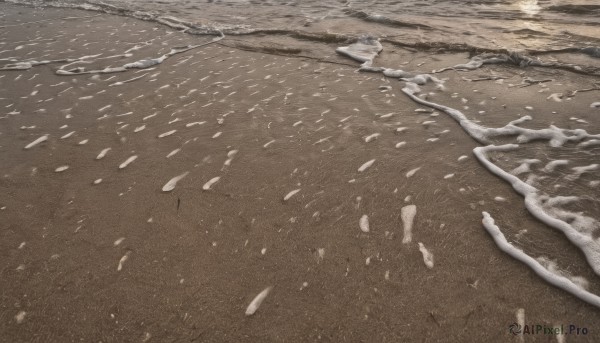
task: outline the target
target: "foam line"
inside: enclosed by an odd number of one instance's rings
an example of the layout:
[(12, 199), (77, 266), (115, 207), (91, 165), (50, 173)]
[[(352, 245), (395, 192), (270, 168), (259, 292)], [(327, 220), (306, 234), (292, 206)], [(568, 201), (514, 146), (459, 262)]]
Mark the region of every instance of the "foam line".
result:
[(499, 128), (488, 128), (475, 123), (467, 118), (461, 111), (454, 109), (450, 107), (425, 100), (415, 95), (420, 91), (417, 85), (413, 83), (407, 83), (402, 91), (414, 101), (420, 104), (442, 111), (446, 113), (459, 123), (459, 124), (472, 138), (483, 144), (491, 144), (491, 137), (506, 136), (517, 136), (517, 143), (525, 143), (536, 140), (548, 140), (551, 147), (558, 147), (562, 146), (567, 142), (579, 142), (585, 139), (596, 138), (600, 138), (600, 134), (593, 135), (589, 134), (584, 129), (562, 129), (552, 125), (548, 128), (544, 129), (529, 129), (516, 126), (533, 118), (529, 116), (524, 116), (516, 120), (509, 122), (506, 126)]
[[(56, 75), (70, 75), (93, 74), (101, 74), (123, 72), (132, 69), (146, 69), (162, 63), (171, 56), (185, 52), (217, 42), (225, 37), (221, 32), (221, 35), (206, 43), (194, 45), (189, 45), (181, 47), (173, 47), (168, 53), (156, 58), (148, 58), (125, 64), (119, 67), (107, 67), (103, 69), (93, 70), (86, 70), (82, 67), (67, 70), (60, 68), (56, 71)], [(135, 78), (129, 81), (135, 80)]]
[(372, 66), (374, 58), (384, 49), (378, 39), (370, 36), (364, 36), (359, 38), (356, 42), (348, 46), (340, 47), (336, 49), (337, 53), (344, 55), (362, 63), (361, 69), (368, 70)]
[(567, 278), (553, 273), (546, 269), (536, 260), (521, 250), (510, 244), (502, 233), (498, 226), (496, 226), (493, 218), (486, 212), (482, 212), (483, 218), (482, 222), (485, 228), (492, 237), (499, 249), (525, 264), (541, 277), (547, 282), (570, 293), (582, 300), (596, 307), (600, 308), (600, 297), (585, 290), (577, 285)]
[[(600, 242), (594, 239), (592, 233), (587, 230), (578, 230), (572, 225), (564, 221), (549, 215), (544, 209), (543, 205), (552, 206), (552, 202), (548, 203), (549, 197), (544, 195), (540, 195), (538, 189), (526, 183), (515, 176), (503, 170), (487, 159), (486, 152), (493, 151), (508, 151), (516, 149), (520, 146), (512, 143), (500, 146), (496, 146), (492, 145), (484, 147), (478, 147), (473, 150), (476, 157), (489, 171), (508, 182), (520, 194), (524, 197), (525, 206), (530, 213), (539, 220), (549, 226), (560, 230), (570, 241), (581, 249), (585, 256), (589, 264), (597, 275), (600, 275)], [(567, 212), (565, 211), (559, 212), (553, 211), (559, 214)], [(577, 215), (571, 212), (570, 215)], [(551, 206), (549, 210), (554, 210)]]

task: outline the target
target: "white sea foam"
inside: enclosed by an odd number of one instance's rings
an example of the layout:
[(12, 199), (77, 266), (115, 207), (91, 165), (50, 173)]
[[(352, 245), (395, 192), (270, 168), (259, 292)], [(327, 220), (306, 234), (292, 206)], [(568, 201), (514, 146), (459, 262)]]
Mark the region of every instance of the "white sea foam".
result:
[(214, 184), (220, 180), (220, 177), (214, 177), (211, 179), (203, 185), (202, 189), (206, 191), (211, 189), (211, 188)]
[(364, 139), (365, 142), (368, 143), (375, 139), (381, 135), (380, 133), (373, 133), (373, 134), (366, 136)]
[(358, 39), (358, 41), (350, 45), (351, 46), (340, 47), (336, 49), (336, 52), (349, 57), (357, 61), (362, 62), (361, 68), (368, 70), (371, 66), (375, 57), (384, 49), (378, 39), (369, 36), (365, 36)]
[(129, 158), (119, 165), (119, 169), (123, 169), (125, 168), (131, 163), (136, 160), (138, 156), (136, 155), (134, 155), (130, 157)]
[(598, 170), (600, 166), (599, 164), (591, 164), (591, 165), (576, 167), (570, 168), (573, 170), (573, 174), (566, 176), (565, 178), (572, 181), (577, 179), (583, 174), (592, 171)]
[(112, 149), (110, 148), (106, 148), (104, 149), (97, 155), (96, 160), (99, 160), (105, 157), (107, 153)]
[(65, 139), (70, 137), (77, 131), (72, 131), (66, 134), (59, 138), (61, 139)]
[(167, 158), (169, 158), (173, 156), (182, 150), (180, 149), (182, 148), (179, 148), (175, 149), (169, 153), (166, 157)]
[(167, 182), (162, 188), (162, 191), (165, 192), (169, 192), (173, 190), (176, 186), (179, 181), (186, 177), (186, 176), (190, 173), (186, 171), (186, 172), (174, 177)]
[(158, 135), (158, 138), (163, 138), (171, 135), (177, 131), (178, 130), (171, 130), (169, 131), (168, 131), (164, 133)]
[(15, 316), (15, 320), (17, 324), (20, 324), (24, 322), (25, 318), (27, 313), (25, 311), (21, 310)]
[(289, 200), (289, 199), (299, 192), (300, 192), (301, 189), (297, 189), (293, 190), (286, 194), (283, 199), (285, 201)]
[(413, 176), (414, 176), (415, 173), (421, 169), (421, 167), (416, 167), (418, 168), (415, 168), (411, 170), (406, 173), (406, 177), (409, 178)]
[(125, 262), (128, 260), (131, 253), (131, 251), (128, 251), (119, 261), (117, 269), (117, 271), (121, 271)]
[(370, 231), (369, 220), (368, 216), (366, 214), (362, 216), (359, 221), (359, 226), (362, 232), (368, 233)]
[(511, 171), (510, 173), (514, 175), (518, 175), (524, 173), (529, 173), (531, 170), (531, 165), (540, 163), (541, 161), (537, 159), (527, 159), (522, 161), (521, 165)]
[[(600, 275), (600, 243), (594, 238), (592, 233), (595, 227), (600, 227), (600, 223), (592, 218), (583, 216), (584, 215), (567, 211), (551, 206), (557, 202), (547, 202), (552, 198), (543, 194), (535, 187), (521, 180), (517, 177), (503, 170), (488, 160), (486, 154), (490, 151), (510, 151), (518, 148), (519, 146), (515, 144), (506, 144), (508, 145), (496, 146), (492, 145), (484, 147), (478, 147), (474, 149), (475, 155), (478, 159), (486, 168), (512, 185), (515, 190), (525, 198), (525, 205), (528, 211), (535, 217), (542, 222), (561, 231), (570, 241), (581, 249), (590, 265), (596, 274)], [(567, 223), (570, 219), (573, 223)]]
[(202, 121), (200, 122), (193, 122), (186, 124), (186, 127), (190, 127), (198, 125), (202, 125), (206, 123), (206, 121)]
[(24, 149), (29, 149), (37, 145), (42, 142), (46, 141), (50, 135), (46, 134), (42, 136), (33, 141), (24, 147)]
[(265, 299), (272, 289), (273, 287), (272, 288), (271, 286), (266, 288), (257, 295), (251, 302), (247, 308), (245, 312), (246, 316), (248, 316), (252, 315), (258, 310), (262, 303)]
[(600, 297), (587, 291), (566, 277), (552, 272), (544, 267), (540, 262), (528, 255), (508, 242), (497, 225), (496, 227), (494, 220), (487, 212), (483, 212), (483, 218), (482, 222), (485, 228), (492, 237), (501, 250), (530, 267), (533, 271), (549, 283), (564, 290), (596, 307), (600, 308)]
[(417, 211), (417, 207), (414, 205), (408, 205), (401, 208), (401, 217), (403, 224), (404, 234), (403, 238), (402, 243), (406, 244), (412, 242), (412, 232), (414, 219), (416, 215)]
[(569, 162), (568, 160), (553, 160), (546, 164), (542, 171), (548, 173), (548, 172), (552, 172), (557, 168), (555, 167), (567, 165)]
[(375, 159), (373, 159), (366, 162), (358, 168), (358, 172), (362, 172), (366, 170), (367, 169), (372, 166), (375, 161)]
[(427, 268), (432, 269), (434, 266), (434, 257), (432, 253), (427, 249), (426, 248), (423, 243), (419, 242), (418, 244), (420, 252), (422, 253), (423, 259), (424, 262), (427, 267)]

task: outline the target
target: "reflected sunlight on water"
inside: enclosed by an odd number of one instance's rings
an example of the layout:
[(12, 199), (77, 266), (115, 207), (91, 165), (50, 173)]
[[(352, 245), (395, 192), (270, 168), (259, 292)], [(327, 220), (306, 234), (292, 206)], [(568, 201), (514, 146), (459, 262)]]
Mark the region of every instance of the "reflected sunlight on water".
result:
[(531, 16), (536, 15), (540, 12), (541, 8), (538, 4), (538, 0), (519, 0), (517, 3), (519, 10), (526, 14)]

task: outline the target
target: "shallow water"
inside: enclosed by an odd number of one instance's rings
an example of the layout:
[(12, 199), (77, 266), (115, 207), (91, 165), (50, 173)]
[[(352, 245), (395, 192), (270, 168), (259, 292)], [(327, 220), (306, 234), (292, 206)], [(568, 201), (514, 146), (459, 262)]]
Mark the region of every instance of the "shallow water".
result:
[(572, 47), (598, 46), (600, 41), (600, 7), (595, 0), (580, 0), (573, 4), (566, 5), (560, 0), (467, 1), (445, 0), (371, 1), (273, 1), (233, 1), (190, 1), (168, 0), (153, 1), (137, 0), (116, 1), (110, 0), (101, 2), (73, 0), (69, 1), (52, 1), (8, 0), (12, 2), (73, 7), (98, 8), (105, 10), (126, 9), (136, 16), (168, 16), (206, 27), (229, 29), (229, 33), (246, 33), (258, 30), (301, 30), (320, 34), (331, 33), (352, 35), (368, 33), (380, 37), (393, 38), (400, 41), (455, 44), (468, 44), (476, 48), (522, 50), (529, 49), (544, 50)]

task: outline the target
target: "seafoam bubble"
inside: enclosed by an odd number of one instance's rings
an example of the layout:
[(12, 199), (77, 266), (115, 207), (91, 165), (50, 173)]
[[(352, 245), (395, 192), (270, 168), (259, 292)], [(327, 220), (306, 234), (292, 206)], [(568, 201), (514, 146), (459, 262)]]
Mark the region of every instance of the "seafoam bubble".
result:
[(168, 131), (164, 133), (158, 135), (158, 138), (163, 138), (171, 135), (177, 131), (178, 130), (171, 130), (169, 131)]
[(432, 253), (427, 249), (426, 248), (423, 243), (419, 242), (418, 244), (420, 252), (422, 253), (423, 259), (424, 262), (427, 267), (427, 268), (432, 269), (434, 266), (434, 257)]
[(368, 214), (367, 216), (366, 214), (362, 216), (359, 221), (359, 226), (362, 232), (368, 233), (370, 230)]
[(218, 177), (214, 177), (207, 182), (203, 185), (202, 189), (206, 191), (211, 189), (212, 186), (220, 180), (220, 177), (216, 176)]
[(38, 138), (24, 147), (24, 149), (29, 149), (37, 145), (42, 142), (43, 142), (47, 140), (49, 135), (47, 134), (44, 135)]
[(127, 251), (127, 253), (120, 259), (118, 264), (117, 271), (121, 271), (125, 262), (128, 260), (131, 253), (131, 251)]
[(251, 302), (247, 308), (244, 315), (248, 316), (252, 315), (258, 310), (262, 303), (273, 288), (272, 286), (269, 286), (259, 293)]
[(401, 218), (403, 223), (404, 235), (402, 243), (406, 244), (412, 242), (412, 231), (414, 219), (416, 215), (417, 211), (417, 207), (414, 205), (406, 205), (401, 210)]
[(162, 189), (163, 192), (169, 192), (173, 190), (176, 186), (179, 181), (186, 177), (189, 173), (187, 170), (186, 172), (174, 177), (165, 184)]
[(366, 170), (367, 169), (372, 166), (375, 161), (375, 159), (373, 159), (366, 162), (358, 168), (358, 172), (362, 172)]
[(289, 199), (299, 192), (300, 192), (301, 189), (297, 189), (293, 190), (286, 194), (283, 199), (285, 201), (289, 200)]
[(373, 134), (366, 136), (364, 139), (365, 142), (368, 143), (375, 139), (381, 135), (380, 133), (373, 133)]
[(97, 155), (96, 160), (99, 160), (105, 157), (109, 150), (110, 152), (111, 148), (106, 148), (104, 149)]
[(17, 324), (22, 324), (25, 319), (27, 313), (25, 311), (21, 310), (15, 316), (15, 320)]
[(415, 168), (411, 170), (406, 173), (406, 177), (409, 178), (413, 176), (414, 176), (415, 173), (421, 169), (421, 167), (416, 167), (418, 168)]
[(136, 155), (134, 155), (130, 157), (129, 158), (119, 165), (119, 169), (123, 169), (125, 168), (131, 163), (136, 160), (138, 156)]

